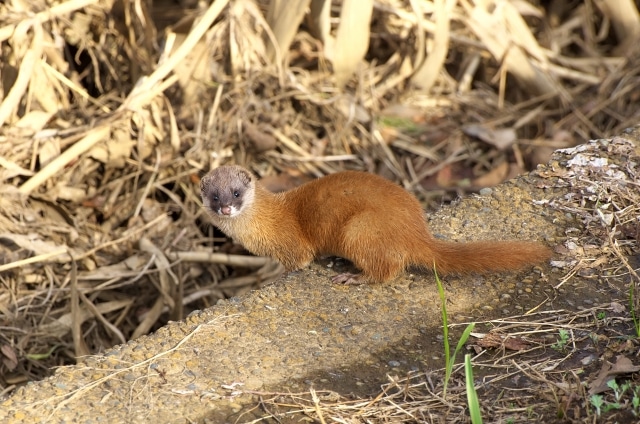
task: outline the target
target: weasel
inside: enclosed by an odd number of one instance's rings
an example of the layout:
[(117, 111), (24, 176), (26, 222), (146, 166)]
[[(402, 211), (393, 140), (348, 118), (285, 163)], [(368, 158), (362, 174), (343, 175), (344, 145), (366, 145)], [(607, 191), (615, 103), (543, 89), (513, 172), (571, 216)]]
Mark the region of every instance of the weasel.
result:
[(347, 171), (328, 175), (282, 193), (270, 193), (251, 172), (239, 166), (220, 166), (210, 171), (200, 182), (203, 205), (215, 226), (254, 254), (274, 258), (290, 270), (306, 267), (317, 255), (332, 255), (346, 258), (361, 270), (361, 274), (341, 274), (334, 277), (334, 282), (349, 284), (367, 282), (387, 282), (412, 265), (434, 268), (441, 274), (514, 270), (543, 261), (551, 256), (549, 249), (539, 242), (510, 241), (450, 242), (434, 238), (428, 228), (422, 207), (415, 197), (398, 185), (377, 175), (363, 172)]

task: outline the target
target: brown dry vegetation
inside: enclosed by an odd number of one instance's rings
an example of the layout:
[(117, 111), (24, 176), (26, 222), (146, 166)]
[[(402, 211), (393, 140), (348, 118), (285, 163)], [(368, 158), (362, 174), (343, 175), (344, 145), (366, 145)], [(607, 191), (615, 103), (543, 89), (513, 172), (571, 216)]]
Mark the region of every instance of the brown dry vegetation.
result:
[(0, 130), (0, 386), (6, 393), (28, 380), (42, 378), (52, 367), (145, 334), (166, 322), (276, 278), (281, 269), (268, 261), (236, 255), (208, 255), (212, 250), (235, 253), (204, 220), (197, 187), (200, 174), (228, 161), (249, 165), (261, 176), (281, 172), (287, 177), (316, 176), (342, 169), (361, 169), (382, 174), (429, 199), (497, 183), (547, 160), (551, 150), (611, 135), (637, 123), (640, 76), (640, 19), (633, 1), (607, 1), (490, 2), (459, 0), (423, 1), (345, 1), (341, 3), (293, 1), (215, 1), (199, 8), (168, 3), (103, 0), (35, 1), (8, 0), (0, 4), (1, 79)]

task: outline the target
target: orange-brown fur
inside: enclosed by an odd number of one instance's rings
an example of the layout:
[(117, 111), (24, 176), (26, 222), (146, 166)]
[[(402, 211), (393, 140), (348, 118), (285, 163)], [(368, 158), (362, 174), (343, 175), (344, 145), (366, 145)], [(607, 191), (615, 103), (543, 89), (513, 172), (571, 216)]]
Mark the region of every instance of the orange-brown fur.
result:
[(251, 183), (246, 192), (252, 194), (251, 203), (235, 218), (220, 218), (214, 211), (209, 210), (214, 224), (255, 254), (273, 257), (289, 269), (297, 269), (308, 265), (316, 256), (326, 254), (338, 256), (351, 260), (362, 272), (362, 277), (369, 282), (385, 282), (395, 277), (411, 264), (432, 268), (435, 262), (437, 271), (442, 274), (513, 270), (545, 260), (550, 256), (549, 249), (540, 243), (516, 241), (490, 241), (463, 243), (449, 242), (435, 239), (428, 230), (422, 207), (416, 198), (394, 183), (373, 174), (350, 171), (337, 173), (309, 182), (287, 192), (274, 194), (268, 191), (245, 169), (237, 166), (227, 166), (211, 171), (202, 181), (203, 199), (210, 187), (225, 184), (237, 175), (250, 176)]

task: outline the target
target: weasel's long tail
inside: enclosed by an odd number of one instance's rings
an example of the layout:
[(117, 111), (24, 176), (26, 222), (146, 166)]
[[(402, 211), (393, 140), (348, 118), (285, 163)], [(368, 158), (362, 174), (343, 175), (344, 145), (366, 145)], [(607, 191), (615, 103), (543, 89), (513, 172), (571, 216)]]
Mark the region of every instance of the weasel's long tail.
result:
[(551, 250), (539, 242), (507, 241), (493, 241), (460, 243), (435, 240), (435, 245), (431, 253), (435, 260), (437, 272), (441, 274), (454, 273), (481, 273), (495, 271), (515, 270), (542, 262), (551, 256)]

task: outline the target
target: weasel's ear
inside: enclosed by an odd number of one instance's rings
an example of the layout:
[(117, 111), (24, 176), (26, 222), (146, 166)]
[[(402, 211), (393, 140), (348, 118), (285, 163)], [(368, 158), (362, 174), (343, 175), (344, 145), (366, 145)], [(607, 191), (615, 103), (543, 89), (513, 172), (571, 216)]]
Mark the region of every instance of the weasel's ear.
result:
[(203, 176), (200, 181), (200, 190), (203, 195), (206, 191), (209, 183), (208, 173), (207, 175)]
[(246, 187), (247, 186), (253, 181), (254, 177), (249, 171), (241, 168), (238, 173), (238, 177)]

